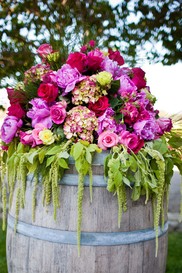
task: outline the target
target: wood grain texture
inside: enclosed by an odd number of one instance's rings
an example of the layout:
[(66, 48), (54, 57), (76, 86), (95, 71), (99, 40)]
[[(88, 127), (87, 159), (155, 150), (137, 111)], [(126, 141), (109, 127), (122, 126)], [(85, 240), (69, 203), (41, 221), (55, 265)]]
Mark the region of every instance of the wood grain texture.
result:
[[(159, 246), (158, 257), (155, 259), (155, 240), (152, 240), (128, 245), (110, 246), (81, 246), (81, 257), (78, 257), (77, 246), (74, 245), (55, 243), (40, 240), (20, 234), (15, 234), (13, 230), (8, 227), (7, 232), (7, 256), (9, 273), (155, 273), (165, 273), (167, 249), (167, 234), (163, 234), (159, 239)], [(123, 215), (120, 229), (118, 226), (117, 220), (118, 215), (117, 198), (110, 193), (103, 187), (93, 187), (93, 201), (91, 205), (89, 198), (89, 188), (85, 187), (83, 203), (83, 212), (82, 231), (89, 232), (114, 232), (131, 231), (145, 229), (153, 227), (153, 214), (151, 200), (145, 206), (145, 197), (136, 202), (132, 202), (130, 197), (131, 191), (127, 190), (128, 204), (127, 202), (128, 210)], [(42, 193), (40, 184), (37, 194), (37, 198), (36, 217), (35, 222), (32, 222), (31, 209), (31, 204), (32, 182), (27, 181), (26, 202), (24, 210), (20, 211), (19, 219), (26, 223), (42, 227), (68, 231), (76, 231), (77, 219), (77, 186), (60, 186), (60, 208), (57, 214), (57, 221), (53, 220), (53, 206), (43, 207), (42, 202)], [(103, 168), (102, 164), (98, 164), (94, 169), (94, 174), (100, 174), (103, 178)], [(10, 211), (10, 215), (15, 216), (15, 197)]]

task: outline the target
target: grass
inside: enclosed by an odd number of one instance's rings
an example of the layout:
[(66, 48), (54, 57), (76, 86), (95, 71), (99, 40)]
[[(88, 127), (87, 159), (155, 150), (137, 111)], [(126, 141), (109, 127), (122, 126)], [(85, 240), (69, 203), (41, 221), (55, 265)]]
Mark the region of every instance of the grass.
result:
[[(168, 252), (167, 264), (166, 273), (181, 273), (182, 271), (182, 261), (181, 257), (182, 253), (182, 233), (178, 232), (171, 232), (173, 233), (169, 233), (169, 237)], [(6, 261), (6, 257), (5, 238), (5, 232), (2, 232), (1, 227), (1, 220), (0, 222), (0, 272), (3, 273), (8, 273), (7, 270)]]

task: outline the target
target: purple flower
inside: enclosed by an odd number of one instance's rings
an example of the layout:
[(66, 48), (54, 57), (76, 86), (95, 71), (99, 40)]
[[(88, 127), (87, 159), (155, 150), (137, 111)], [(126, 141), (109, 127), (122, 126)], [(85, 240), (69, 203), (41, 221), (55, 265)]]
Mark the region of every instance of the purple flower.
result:
[(136, 134), (140, 136), (142, 139), (147, 140), (151, 140), (155, 139), (157, 130), (158, 125), (157, 127), (156, 122), (154, 119), (150, 118), (149, 120), (145, 120), (139, 121), (134, 124), (133, 128)]
[(162, 134), (163, 136), (164, 132), (169, 132), (171, 130), (172, 126), (172, 120), (169, 118), (160, 118), (156, 120), (156, 122), (158, 126), (157, 135), (161, 136)]
[(120, 80), (120, 87), (118, 91), (119, 94), (123, 97), (127, 97), (131, 98), (133, 96), (137, 94), (137, 87), (135, 85), (130, 79), (127, 75), (123, 75), (119, 78)]
[(113, 117), (114, 113), (115, 112), (111, 109), (113, 108), (108, 108), (103, 115), (98, 118), (98, 128), (97, 133), (100, 135), (102, 132), (107, 130), (110, 131), (114, 132), (118, 130), (116, 122)]
[(3, 141), (7, 144), (8, 144), (12, 141), (16, 134), (18, 129), (23, 125), (23, 124), (22, 120), (14, 116), (7, 116), (5, 119), (1, 128), (1, 137), (2, 141)]
[(56, 79), (57, 85), (63, 89), (63, 95), (65, 95), (74, 89), (75, 86), (77, 82), (81, 82), (80, 81), (85, 78), (79, 73), (79, 72), (76, 68), (72, 68), (69, 64), (64, 64), (57, 72)]
[(37, 123), (42, 123), (45, 127), (46, 128), (51, 128), (52, 124), (52, 121), (50, 115), (50, 110), (47, 103), (43, 99), (39, 98), (36, 98), (32, 100), (31, 99), (30, 103), (33, 106), (32, 109), (27, 112), (27, 116), (32, 119), (32, 127), (34, 128)]

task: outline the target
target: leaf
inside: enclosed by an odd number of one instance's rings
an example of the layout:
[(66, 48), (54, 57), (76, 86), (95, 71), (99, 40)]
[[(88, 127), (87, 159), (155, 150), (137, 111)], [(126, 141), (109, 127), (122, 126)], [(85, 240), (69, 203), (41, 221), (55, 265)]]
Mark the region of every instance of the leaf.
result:
[(47, 150), (46, 155), (54, 155), (58, 153), (58, 151), (59, 153), (61, 148), (58, 144), (57, 146), (55, 146), (48, 151)]
[(169, 145), (173, 147), (174, 148), (178, 148), (182, 147), (182, 138), (180, 136), (174, 135), (176, 136), (172, 136), (169, 141), (169, 143), (168, 141)]
[(131, 188), (130, 182), (129, 179), (124, 176), (123, 177), (123, 181), (125, 184)]
[(67, 163), (65, 159), (61, 158), (58, 160), (58, 162), (60, 167), (65, 169), (69, 169), (68, 163)]
[(84, 146), (79, 142), (78, 142), (72, 146), (73, 148), (72, 155), (75, 160), (76, 161), (80, 156), (81, 155), (84, 148)]
[(130, 167), (131, 171), (136, 172), (138, 167), (137, 162), (133, 156), (130, 156), (129, 159), (130, 163)]
[(35, 158), (38, 154), (38, 150), (35, 150), (35, 151), (27, 153), (25, 156), (25, 159), (26, 157), (28, 161), (29, 161), (32, 165)]
[(64, 152), (60, 152), (57, 156), (59, 157), (57, 158), (63, 158), (68, 159), (69, 157), (69, 155), (67, 151), (62, 151)]
[(92, 156), (88, 149), (86, 149), (86, 159), (89, 164), (92, 164)]
[(48, 158), (46, 163), (46, 167), (47, 167), (55, 160), (55, 156), (52, 156)]
[(164, 143), (162, 139), (157, 139), (159, 140), (155, 140), (153, 145), (153, 149), (158, 151), (159, 153), (163, 154), (167, 152), (168, 150), (168, 145), (167, 147), (166, 143)]

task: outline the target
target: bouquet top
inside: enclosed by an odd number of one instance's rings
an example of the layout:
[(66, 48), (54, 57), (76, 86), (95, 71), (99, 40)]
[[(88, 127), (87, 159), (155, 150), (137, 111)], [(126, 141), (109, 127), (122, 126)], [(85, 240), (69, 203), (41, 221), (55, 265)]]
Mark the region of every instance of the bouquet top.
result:
[(146, 142), (160, 138), (166, 132), (170, 131), (172, 126), (171, 120), (166, 118), (159, 118), (158, 111), (154, 109), (155, 98), (151, 93), (146, 81), (145, 72), (140, 68), (129, 68), (124, 65), (124, 61), (119, 51), (108, 50), (108, 52), (104, 52), (97, 48), (94, 41), (90, 41), (87, 45), (82, 46), (79, 52), (70, 53), (65, 63), (61, 64), (61, 57), (59, 51), (54, 51), (49, 44), (44, 44), (39, 47), (37, 51), (42, 60), (41, 64), (35, 65), (25, 72), (24, 77), (24, 81), (19, 83), (13, 88), (7, 88), (8, 96), (11, 104), (1, 129), (1, 138), (4, 143), (3, 149), (6, 149), (6, 146), (16, 139), (24, 145), (32, 147), (48, 145), (55, 143), (61, 143), (69, 139), (72, 143), (80, 141), (84, 141), (97, 144), (101, 149), (105, 150), (120, 144), (124, 145), (128, 150), (136, 153), (143, 147)]

